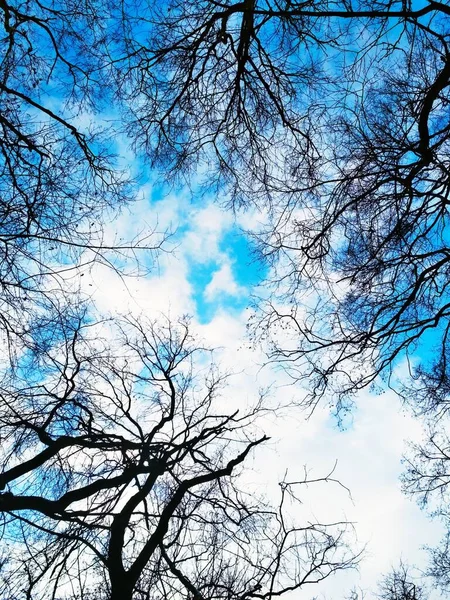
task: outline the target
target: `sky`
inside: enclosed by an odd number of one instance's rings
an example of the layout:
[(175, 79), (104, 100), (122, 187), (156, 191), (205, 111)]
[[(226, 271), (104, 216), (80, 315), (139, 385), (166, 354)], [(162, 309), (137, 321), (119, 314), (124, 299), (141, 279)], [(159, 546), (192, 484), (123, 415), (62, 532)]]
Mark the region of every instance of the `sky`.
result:
[[(106, 227), (106, 240), (133, 239), (138, 231), (152, 230), (173, 232), (164, 250), (156, 258), (143, 255), (150, 272), (137, 276), (122, 278), (114, 271), (98, 263), (86, 269), (79, 283), (92, 298), (99, 314), (144, 314), (149, 317), (192, 315), (192, 328), (208, 346), (217, 348), (214, 356), (223, 369), (235, 373), (224, 395), (224, 403), (236, 406), (248, 404), (261, 387), (270, 387), (273, 401), (283, 403), (292, 402), (293, 406), (263, 423), (271, 440), (256, 451), (247, 463), (247, 483), (276, 501), (280, 480), (303, 478), (305, 467), (312, 478), (324, 477), (334, 469), (333, 476), (341, 481), (345, 488), (331, 482), (310, 486), (301, 493), (305, 511), (321, 521), (348, 520), (354, 524), (354, 548), (364, 550), (359, 570), (338, 574), (313, 589), (296, 592), (295, 599), (345, 600), (353, 586), (362, 591), (375, 589), (380, 578), (401, 560), (425, 568), (427, 556), (423, 547), (436, 545), (443, 534), (442, 528), (401, 492), (399, 478), (407, 441), (419, 441), (423, 434), (419, 422), (409, 415), (392, 391), (376, 395), (367, 390), (360, 393), (350, 417), (341, 428), (323, 401), (309, 418), (294, 403), (303, 397), (304, 389), (290, 385), (280, 368), (265, 365), (264, 351), (252, 346), (246, 338), (252, 293), (263, 292), (268, 268), (253, 259), (251, 242), (241, 231), (256, 229), (266, 216), (251, 210), (237, 215), (220, 207), (216, 199), (211, 197), (193, 198), (190, 191), (155, 183), (151, 179), (141, 189), (141, 199)], [(131, 151), (117, 139), (117, 151), (126, 165), (135, 160)], [(92, 121), (92, 115), (79, 114), (73, 121), (77, 127), (88, 129)]]
[[(352, 493), (331, 482), (305, 488), (304, 504), (315, 517), (322, 520), (345, 519), (355, 524), (355, 547), (365, 551), (359, 571), (345, 572), (317, 586), (295, 594), (296, 599), (325, 598), (329, 600), (346, 599), (352, 586), (362, 590), (374, 590), (380, 578), (401, 560), (423, 568), (427, 562), (423, 546), (436, 544), (443, 533), (437, 522), (432, 522), (413, 501), (403, 496), (398, 478), (402, 470), (401, 460), (406, 440), (420, 440), (422, 433), (419, 423), (406, 412), (393, 392), (376, 395), (364, 390), (358, 397), (355, 410), (342, 429), (323, 402), (308, 420), (302, 410), (294, 406), (264, 423), (271, 438), (264, 448), (260, 448), (247, 464), (249, 483), (275, 499), (279, 489), (278, 484), (288, 471), (290, 480), (303, 476), (305, 466), (312, 477), (324, 476), (336, 466), (334, 474)], [(274, 400), (283, 403), (301, 398), (304, 391), (287, 383), (281, 370), (264, 365), (265, 356), (261, 350), (253, 348), (246, 339), (246, 325), (250, 312), (248, 307), (253, 292), (264, 289), (265, 268), (252, 259), (251, 244), (239, 228), (249, 229), (265, 216), (250, 212), (235, 217), (230, 211), (222, 210), (212, 198), (193, 200), (188, 190), (166, 191), (159, 186), (148, 184), (142, 190), (142, 199), (114, 222), (108, 224), (107, 231), (111, 236), (132, 238), (137, 228), (154, 227), (160, 231), (169, 230), (175, 232), (169, 243), (170, 252), (162, 252), (147, 275), (122, 279), (113, 271), (97, 265), (81, 279), (87, 293), (91, 295), (99, 313), (144, 315), (156, 318), (162, 314), (175, 318), (188, 314), (193, 318), (193, 329), (208, 346), (216, 348), (216, 359), (222, 367), (235, 373), (224, 396), (224, 402), (245, 406), (261, 387), (270, 386)]]

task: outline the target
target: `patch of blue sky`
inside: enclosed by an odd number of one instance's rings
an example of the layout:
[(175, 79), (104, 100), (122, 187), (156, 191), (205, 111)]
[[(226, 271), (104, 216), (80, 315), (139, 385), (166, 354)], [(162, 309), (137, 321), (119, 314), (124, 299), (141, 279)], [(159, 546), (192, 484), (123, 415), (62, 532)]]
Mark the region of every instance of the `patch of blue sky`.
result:
[[(196, 311), (196, 318), (202, 324), (208, 324), (218, 312), (223, 311), (236, 315), (249, 305), (252, 292), (267, 276), (268, 267), (257, 254), (254, 242), (239, 226), (238, 222), (232, 222), (217, 232), (217, 238), (212, 240), (215, 245), (210, 254), (206, 253), (202, 256), (194, 255), (183, 246), (184, 240), (199, 225), (191, 220), (193, 214), (215, 204), (214, 200), (194, 188), (189, 190), (173, 187), (158, 180), (157, 175), (147, 172), (150, 193), (149, 209), (156, 212), (164, 211), (164, 203), (171, 194), (182, 194), (185, 198), (178, 208), (177, 223), (172, 224), (175, 232), (170, 241), (177, 249), (177, 254), (183, 254), (187, 261), (187, 279), (191, 287)], [(229, 289), (224, 285), (211, 294), (211, 285), (214, 279), (224, 267), (231, 277)], [(224, 212), (224, 219), (228, 218)]]
[(446, 331), (448, 327), (448, 311), (446, 311), (438, 324), (431, 322), (429, 327), (422, 332), (420, 338), (413, 347), (413, 353), (409, 352), (409, 358), (413, 372), (419, 365), (428, 369), (433, 369), (440, 358), (443, 346), (445, 344)]
[[(246, 234), (240, 230), (238, 225), (234, 225), (224, 233), (218, 243), (220, 254), (228, 262), (224, 263), (222, 259), (210, 259), (206, 258), (204, 262), (192, 261), (189, 266), (188, 278), (193, 290), (193, 297), (199, 322), (203, 324), (210, 322), (219, 311), (224, 311), (231, 314), (236, 314), (242, 311), (249, 305), (252, 292), (264, 279), (267, 273), (267, 267), (257, 256), (252, 242)], [(208, 288), (213, 281), (214, 276), (220, 271), (224, 264), (229, 265), (234, 285), (229, 289), (221, 289), (215, 294), (207, 294)]]
[(230, 256), (233, 264), (233, 272), (237, 283), (248, 288), (253, 288), (261, 283), (267, 275), (268, 267), (266, 263), (258, 256), (254, 242), (241, 230), (236, 226), (225, 233), (219, 244), (219, 249)]

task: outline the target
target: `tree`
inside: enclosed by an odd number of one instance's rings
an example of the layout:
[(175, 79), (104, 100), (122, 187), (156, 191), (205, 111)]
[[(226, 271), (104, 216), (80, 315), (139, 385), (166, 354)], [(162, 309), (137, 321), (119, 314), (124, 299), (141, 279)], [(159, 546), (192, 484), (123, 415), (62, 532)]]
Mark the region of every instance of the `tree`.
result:
[[(173, 0), (151, 13), (148, 41), (135, 46), (123, 78), (128, 84), (129, 99), (136, 107), (129, 128), (137, 143), (163, 170), (186, 175), (205, 163), (206, 184), (228, 192), (231, 205), (256, 206), (269, 212), (269, 221), (263, 229), (252, 233), (271, 268), (272, 295), (262, 298), (255, 316), (255, 335), (269, 337), (269, 358), (283, 362), (296, 380), (305, 378), (311, 391), (311, 407), (332, 385), (338, 406), (355, 391), (375, 381), (380, 373), (390, 377), (394, 364), (417, 349), (432, 330), (437, 342), (436, 363), (447, 367), (448, 283), (447, 215), (448, 193), (448, 84), (450, 72), (448, 21), (450, 6), (444, 2), (428, 1), (419, 6), (409, 2), (346, 2), (196, 1), (180, 2)], [(422, 369), (431, 374), (434, 368), (424, 359)]]
[[(344, 140), (336, 146), (337, 159), (342, 175), (331, 191), (319, 216), (304, 219), (300, 226), (279, 238), (278, 249), (286, 254), (292, 274), (286, 295), (294, 298), (292, 310), (278, 310), (270, 302), (263, 319), (265, 323), (285, 323), (297, 339), (286, 344), (274, 342), (272, 352), (274, 357), (303, 364), (316, 381), (312, 396), (321, 396), (336, 374), (341, 398), (373, 382), (382, 373), (406, 396), (416, 400), (418, 410), (431, 408), (426, 396), (445, 393), (448, 347), (448, 266), (446, 242), (448, 180), (445, 165), (447, 161), (447, 134), (443, 119), (447, 88), (447, 40), (436, 31), (425, 36), (391, 72), (381, 71), (379, 79), (357, 103), (355, 116), (343, 115), (335, 130)], [(413, 374), (425, 384), (421, 394), (413, 383), (401, 388), (391, 375), (399, 360), (417, 354), (426, 354)], [(311, 280), (320, 299), (303, 309), (297, 298)], [(433, 359), (428, 358), (431, 339), (434, 346)]]
[[(2, 3), (3, 30), (0, 76), (1, 254), (2, 320), (3, 330), (23, 336), (16, 363), (6, 374), (4, 395), (11, 490), (2, 495), (8, 534), (42, 555), (42, 578), (29, 580), (29, 589), (55, 580), (55, 594), (66, 593), (63, 582), (78, 580), (76, 594), (86, 595), (83, 572), (87, 563), (98, 568), (98, 582), (119, 580), (126, 593), (155, 571), (125, 569), (110, 568), (109, 551), (114, 521), (137, 498), (126, 524), (123, 550), (141, 556), (146, 532), (130, 518), (158, 519), (138, 498), (151, 477), (141, 447), (135, 447), (101, 406), (104, 400), (129, 417), (115, 393), (141, 374), (115, 366), (112, 373), (118, 386), (105, 393), (102, 373), (118, 361), (93, 344), (81, 362), (73, 348), (79, 348), (77, 317), (67, 317), (63, 329), (59, 328), (61, 294), (54, 291), (54, 281), (66, 283), (64, 271), (85, 260), (109, 260), (98, 222), (103, 211), (119, 207), (130, 197), (128, 180), (115, 170), (113, 134), (128, 132), (134, 147), (170, 174), (189, 175), (206, 164), (207, 184), (228, 193), (232, 207), (255, 206), (268, 212), (267, 227), (254, 233), (262, 256), (271, 266), (272, 293), (261, 300), (255, 320), (258, 337), (268, 336), (270, 359), (283, 362), (295, 380), (308, 379), (311, 406), (332, 387), (338, 408), (355, 391), (390, 373), (401, 358), (417, 350), (433, 331), (438, 351), (414, 371), (413, 391), (419, 411), (442, 414), (448, 407), (448, 250), (447, 246), (449, 57), (448, 3), (431, 0), (418, 7), (406, 1), (322, 2), (168, 0), (162, 7), (125, 1), (117, 8), (106, 2)], [(227, 442), (219, 426), (217, 444), (223, 443), (223, 463), (188, 452), (189, 468), (207, 470), (221, 498), (221, 471), (243, 454), (236, 451), (226, 463)], [(183, 575), (178, 558), (160, 544), (150, 558)], [(101, 95), (118, 110), (111, 118), (122, 121), (114, 128), (103, 127)], [(18, 585), (13, 573), (30, 573), (26, 562), (10, 568), (5, 585)], [(50, 482), (48, 491), (28, 477), (25, 490), (21, 477), (37, 472)], [(44, 514), (41, 534), (26, 512)], [(78, 377), (88, 391), (72, 400)], [(166, 493), (154, 484), (155, 503)], [(89, 467), (78, 473), (77, 454)], [(115, 432), (104, 441), (106, 424)], [(26, 328), (20, 329), (19, 318), (25, 313)], [(60, 363), (56, 348), (68, 362)], [(161, 482), (173, 476), (165, 470)]]
[(428, 548), (430, 560), (427, 575), (433, 578), (437, 587), (446, 593), (450, 588), (450, 564), (448, 558), (450, 535), (449, 486), (450, 482), (450, 442), (446, 428), (442, 422), (429, 431), (424, 444), (411, 444), (409, 453), (405, 458), (406, 469), (402, 477), (403, 491), (408, 495), (415, 498), (420, 506), (424, 509), (433, 517), (441, 520), (445, 529), (445, 533), (440, 545), (434, 548)]
[[(400, 561), (399, 567), (394, 568), (382, 578), (377, 587), (377, 590), (370, 594), (370, 598), (375, 598), (379, 600), (426, 600), (426, 594), (425, 587), (422, 583), (417, 583), (418, 577), (411, 574), (411, 568)], [(353, 588), (346, 600), (364, 600), (369, 597), (366, 591), (361, 588)]]
[(378, 598), (381, 600), (423, 600), (425, 597), (423, 587), (414, 582), (414, 578), (410, 575), (408, 567), (402, 563), (395, 569), (388, 573), (380, 584)]
[(106, 3), (88, 0), (82, 7), (68, 0), (61, 2), (2, 2), (0, 9), (2, 33), (0, 44), (0, 279), (0, 326), (7, 335), (19, 334), (36, 310), (48, 310), (55, 301), (56, 290), (63, 288), (66, 297), (83, 267), (99, 262), (117, 269), (137, 248), (157, 249), (162, 241), (154, 237), (151, 241), (149, 231), (137, 231), (133, 240), (104, 240), (103, 222), (112, 218), (136, 197), (135, 185), (116, 157), (117, 147), (112, 137), (112, 129), (102, 114), (113, 96), (113, 78), (105, 65), (112, 50), (119, 21)]
[[(268, 217), (260, 228), (249, 232), (270, 269), (249, 330), (255, 342), (265, 341), (269, 360), (282, 364), (295, 382), (304, 381), (310, 393), (305, 402), (311, 410), (325, 394), (340, 415), (347, 409), (355, 392), (379, 381), (380, 375), (412, 405), (415, 413), (443, 419), (449, 408), (450, 320), (448, 225), (449, 177), (450, 5), (446, 2), (320, 1), (290, 2), (265, 0), (180, 2), (173, 0), (154, 13), (154, 28), (128, 71), (130, 95), (137, 107), (129, 130), (156, 165), (185, 177), (201, 168), (207, 188), (219, 189), (233, 208), (261, 209)], [(435, 556), (446, 572), (448, 540)], [(404, 359), (407, 366), (399, 379), (394, 370)], [(433, 462), (425, 455), (424, 469), (433, 470)], [(448, 511), (447, 499), (441, 509)]]
[[(99, 0), (88, 3), (83, 11), (69, 3), (45, 6), (40, 3), (5, 4), (1, 97), (4, 103), (1, 144), (5, 187), (4, 287), (13, 294), (10, 306), (27, 294), (37, 275), (54, 270), (54, 255), (91, 247), (89, 259), (105, 259), (96, 228), (98, 210), (122, 204), (130, 192), (108, 157), (115, 149), (112, 136), (127, 130), (131, 144), (167, 174), (188, 174), (207, 162), (207, 184), (228, 193), (233, 207), (255, 205), (270, 213), (267, 228), (254, 232), (261, 252), (271, 266), (272, 296), (261, 301), (256, 319), (258, 329), (270, 338), (269, 357), (290, 366), (293, 377), (308, 379), (312, 405), (333, 383), (338, 403), (382, 373), (389, 377), (393, 364), (415, 351), (432, 330), (438, 340), (435, 365), (422, 361), (423, 372), (446, 368), (448, 311), (447, 272), (448, 121), (447, 116), (449, 68), (448, 4), (431, 0), (419, 8), (408, 2), (264, 2), (169, 1), (162, 5), (127, 2), (119, 10)], [(117, 107), (115, 128), (98, 131), (80, 126), (87, 110), (100, 121), (107, 102)]]
[(98, 323), (64, 315), (54, 325), (51, 341), (47, 324), (42, 339), (34, 332), (19, 367), (2, 380), (0, 433), (2, 440), (2, 462), (0, 506), (5, 559), (2, 563), (1, 598), (143, 599), (151, 597), (257, 599), (274, 598), (354, 565), (358, 559), (348, 548), (344, 538), (348, 523), (321, 524), (312, 521), (300, 526), (293, 524), (287, 508), (299, 484), (283, 483), (279, 509), (239, 488), (239, 469), (251, 452), (268, 438), (257, 431), (257, 416), (268, 409), (259, 397), (253, 407), (227, 409), (220, 393), (226, 380), (189, 333), (188, 321), (153, 323), (145, 319)]

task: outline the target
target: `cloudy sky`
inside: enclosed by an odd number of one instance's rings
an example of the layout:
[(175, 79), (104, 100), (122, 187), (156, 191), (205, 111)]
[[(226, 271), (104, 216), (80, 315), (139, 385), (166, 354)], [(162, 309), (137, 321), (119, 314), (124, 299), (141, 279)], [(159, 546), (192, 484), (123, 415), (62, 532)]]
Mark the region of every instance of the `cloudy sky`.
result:
[[(375, 396), (366, 391), (359, 396), (357, 408), (341, 430), (324, 404), (307, 421), (300, 409), (295, 407), (266, 423), (271, 441), (253, 457), (247, 476), (255, 486), (270, 495), (277, 493), (277, 484), (288, 470), (290, 480), (303, 476), (305, 464), (312, 477), (325, 476), (337, 464), (334, 475), (351, 490), (351, 495), (334, 483), (324, 483), (304, 490), (304, 502), (317, 518), (323, 520), (346, 519), (355, 523), (356, 545), (366, 550), (359, 572), (347, 572), (302, 593), (296, 594), (295, 598), (345, 599), (351, 587), (373, 590), (382, 573), (397, 565), (400, 559), (421, 566), (425, 565), (426, 553), (421, 547), (436, 543), (442, 533), (437, 523), (432, 523), (413, 502), (402, 495), (398, 478), (402, 470), (401, 459), (406, 440), (418, 440), (421, 436), (420, 426), (403, 409), (393, 392)], [(244, 404), (257, 393), (259, 387), (271, 385), (274, 397), (284, 403), (302, 396), (302, 390), (287, 384), (279, 370), (260, 366), (265, 362), (263, 353), (250, 347), (245, 337), (249, 300), (257, 285), (264, 286), (264, 268), (252, 261), (249, 244), (239, 227), (250, 228), (265, 216), (249, 213), (235, 219), (231, 212), (222, 210), (210, 199), (194, 201), (187, 191), (162, 191), (161, 187), (149, 185), (142, 189), (143, 200), (109, 227), (111, 234), (126, 238), (134, 237), (137, 228), (154, 227), (161, 231), (168, 229), (176, 232), (170, 241), (171, 252), (161, 254), (149, 275), (122, 280), (110, 270), (97, 266), (83, 278), (83, 284), (92, 295), (100, 312), (146, 314), (154, 317), (162, 313), (175, 317), (184, 314), (192, 314), (195, 331), (208, 345), (217, 348), (216, 357), (223, 367), (236, 373), (224, 398), (224, 402)]]

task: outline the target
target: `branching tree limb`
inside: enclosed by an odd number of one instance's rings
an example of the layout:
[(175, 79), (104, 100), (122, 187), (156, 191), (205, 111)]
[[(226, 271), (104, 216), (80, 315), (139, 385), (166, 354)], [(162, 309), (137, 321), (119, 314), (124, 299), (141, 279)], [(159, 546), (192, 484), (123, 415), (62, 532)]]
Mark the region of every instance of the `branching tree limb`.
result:
[(97, 599), (142, 599), (161, 594), (168, 598), (199, 598), (269, 599), (321, 580), (336, 571), (354, 566), (358, 558), (349, 549), (344, 536), (348, 523), (307, 523), (299, 527), (290, 522), (284, 495), (295, 483), (284, 484), (279, 509), (238, 489), (240, 468), (250, 453), (269, 438), (257, 432), (255, 419), (266, 409), (259, 401), (247, 410), (228, 412), (219, 393), (227, 379), (205, 360), (206, 354), (190, 335), (187, 321), (159, 324), (130, 318), (116, 324), (113, 337), (110, 323), (102, 328), (109, 336), (102, 341), (99, 324), (62, 321), (58, 337), (46, 349), (37, 346), (34, 335), (18, 369), (5, 378), (0, 389), (2, 452), (0, 511), (3, 518), (3, 539), (12, 554), (3, 568), (1, 594), (22, 598), (91, 598), (93, 588)]

